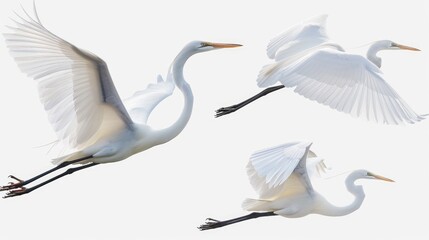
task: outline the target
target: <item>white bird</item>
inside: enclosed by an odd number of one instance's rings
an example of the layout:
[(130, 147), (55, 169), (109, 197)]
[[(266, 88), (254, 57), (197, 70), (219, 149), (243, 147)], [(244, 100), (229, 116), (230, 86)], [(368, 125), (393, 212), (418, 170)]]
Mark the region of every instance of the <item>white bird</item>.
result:
[[(159, 75), (157, 83), (149, 85), (145, 90), (137, 92), (131, 97), (122, 102), (111, 79), (106, 63), (96, 55), (76, 47), (47, 30), (41, 23), (34, 7), (34, 19), (24, 10), (25, 16), (17, 15), (15, 22), (16, 26), (9, 27), (12, 32), (4, 34), (8, 48), (21, 70), (37, 82), (40, 99), (47, 113), (50, 122), (57, 135), (59, 142), (66, 146), (71, 153), (52, 160), (57, 166), (50, 170), (25, 181), (12, 176), (17, 182), (0, 187), (0, 191), (9, 191), (5, 197), (11, 197), (26, 194), (44, 185), (70, 173), (102, 163), (116, 162), (157, 145), (165, 143), (173, 139), (183, 130), (191, 116), (193, 104), (193, 96), (191, 88), (184, 78), (183, 73), (184, 64), (192, 55), (216, 49), (237, 47), (242, 45), (194, 41), (189, 43), (180, 52), (174, 60), (169, 70), (165, 82)], [(184, 99), (184, 107), (178, 119), (170, 126), (156, 131), (146, 124), (148, 117), (154, 108), (164, 99), (173, 93), (175, 86), (182, 92)], [(82, 166), (69, 169), (61, 174), (30, 188), (24, 186), (52, 172), (71, 164), (85, 164)]]
[(361, 185), (356, 185), (355, 181), (359, 179), (376, 179), (393, 182), (393, 180), (374, 174), (366, 170), (355, 170), (348, 175), (345, 181), (346, 188), (355, 197), (353, 202), (346, 206), (335, 206), (325, 199), (322, 194), (316, 191), (313, 187), (312, 182), (327, 175), (328, 170), (322, 158), (316, 156), (316, 154), (309, 150), (312, 144), (307, 142), (294, 142), (258, 151), (251, 155), (247, 168), (247, 172), (251, 185), (259, 195), (259, 199), (246, 199), (242, 205), (243, 209), (247, 211), (253, 211), (250, 214), (229, 220), (221, 221), (210, 218), (207, 219), (205, 224), (201, 225), (198, 229), (203, 230), (212, 229), (255, 218), (269, 216), (274, 216), (278, 215), (289, 218), (294, 218), (303, 217), (311, 213), (329, 216), (341, 216), (349, 214), (359, 209), (365, 198), (365, 194)]
[[(341, 45), (331, 42), (326, 32), (326, 14), (311, 19), (293, 27), (271, 40), (267, 48), (267, 56), (276, 62), (265, 66), (260, 71), (257, 81), (258, 86), (266, 89), (253, 97), (238, 104), (218, 109), (216, 113), (216, 117), (228, 114), (235, 111), (265, 95), (285, 87), (293, 88), (295, 92), (309, 99), (356, 117), (360, 117), (377, 122), (389, 124), (412, 123), (420, 121), (425, 117), (416, 114), (384, 79), (381, 70), (381, 58), (376, 55), (380, 50), (401, 49), (419, 51), (418, 49), (398, 44), (388, 40), (376, 41), (369, 46), (366, 57), (345, 52)], [(282, 85), (271, 87), (270, 86), (279, 81)]]

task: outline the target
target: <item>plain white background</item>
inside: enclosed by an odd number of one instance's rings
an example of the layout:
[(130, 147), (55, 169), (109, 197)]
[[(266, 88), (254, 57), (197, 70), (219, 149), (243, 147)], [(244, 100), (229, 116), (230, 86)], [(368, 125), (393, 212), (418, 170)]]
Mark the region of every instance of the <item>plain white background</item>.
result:
[[(95, 53), (106, 61), (120, 95), (126, 97), (155, 80), (158, 73), (165, 74), (171, 61), (187, 42), (195, 40), (241, 43), (245, 47), (209, 52), (192, 57), (186, 65), (185, 76), (193, 88), (195, 99), (193, 116), (184, 131), (173, 141), (136, 155), (122, 162), (95, 167), (69, 176), (25, 196), (0, 201), (0, 238), (9, 240), (38, 239), (90, 240), (137, 239), (390, 239), (427, 239), (428, 194), (429, 152), (429, 120), (412, 125), (387, 126), (356, 119), (305, 99), (289, 89), (280, 90), (231, 115), (217, 119), (213, 117), (215, 109), (238, 102), (260, 91), (256, 86), (255, 80), (261, 66), (270, 62), (265, 55), (266, 45), (271, 38), (296, 23), (322, 13), (329, 13), (328, 30), (333, 39), (348, 49), (359, 51), (356, 47), (376, 40), (385, 39), (420, 48), (422, 52), (386, 51), (381, 53), (385, 78), (417, 113), (429, 113), (429, 25), (429, 8), (423, 1), (261, 1), (257, 2), (243, 1), (69, 1), (37, 0), (39, 17), (49, 30), (79, 47)], [(295, 140), (308, 140), (314, 142), (312, 149), (340, 171), (364, 168), (396, 180), (395, 184), (378, 181), (362, 181), (367, 197), (359, 210), (347, 216), (337, 218), (313, 215), (298, 219), (275, 217), (254, 220), (211, 231), (199, 232), (196, 228), (207, 217), (226, 219), (246, 214), (240, 207), (243, 198), (255, 196), (244, 170), (248, 157), (255, 150)], [(0, 183), (7, 183), (9, 173), (25, 179), (51, 167), (46, 148), (36, 148), (55, 139), (37, 95), (35, 83), (20, 72), (7, 51), (5, 43), (0, 42), (0, 107), (2, 112), (0, 134), (2, 154), (0, 162)], [(177, 93), (155, 111), (148, 122), (157, 128), (173, 123), (183, 106), (181, 95)], [(19, 10), (19, 1), (0, 1), (0, 25), (8, 24), (14, 10)], [(352, 200), (341, 182), (326, 192), (336, 204), (346, 204)], [(31, 11), (32, 1), (22, 0), (23, 7)]]

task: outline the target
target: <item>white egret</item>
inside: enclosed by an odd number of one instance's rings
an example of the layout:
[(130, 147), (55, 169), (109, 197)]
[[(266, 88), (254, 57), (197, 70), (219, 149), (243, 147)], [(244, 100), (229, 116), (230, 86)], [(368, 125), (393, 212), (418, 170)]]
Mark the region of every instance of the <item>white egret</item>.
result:
[[(293, 27), (270, 41), (267, 48), (268, 57), (275, 60), (275, 63), (264, 66), (260, 72), (257, 81), (258, 86), (266, 89), (254, 96), (238, 104), (218, 109), (216, 113), (216, 117), (232, 113), (261, 97), (284, 87), (293, 88), (295, 92), (307, 98), (342, 112), (377, 122), (389, 124), (398, 124), (403, 122), (416, 123), (425, 117), (416, 114), (384, 79), (381, 70), (381, 58), (376, 55), (380, 50), (399, 49), (418, 51), (418, 49), (395, 43), (389, 40), (376, 41), (369, 46), (366, 58), (356, 54), (346, 53), (340, 45), (331, 42), (326, 32), (326, 14), (304, 22)], [(279, 81), (283, 85), (269, 87)]]
[[(184, 64), (192, 55), (216, 49), (237, 47), (242, 45), (194, 41), (189, 43), (180, 52), (174, 60), (169, 70), (165, 82), (160, 76), (157, 83), (149, 85), (145, 90), (137, 92), (131, 97), (122, 102), (111, 79), (106, 63), (96, 55), (76, 47), (47, 30), (41, 23), (34, 8), (34, 19), (24, 9), (25, 16), (16, 15), (15, 26), (9, 28), (13, 32), (4, 34), (8, 48), (15, 59), (20, 69), (30, 77), (37, 81), (40, 99), (47, 113), (50, 122), (60, 142), (66, 146), (71, 153), (53, 160), (57, 166), (43, 173), (25, 181), (12, 176), (17, 182), (0, 187), (0, 191), (8, 191), (5, 197), (11, 197), (26, 194), (44, 185), (73, 172), (103, 163), (116, 162), (157, 145), (165, 143), (173, 139), (183, 130), (191, 116), (193, 104), (193, 96), (190, 86), (185, 80), (183, 74)], [(149, 115), (156, 106), (164, 99), (173, 93), (175, 86), (182, 92), (184, 99), (184, 107), (178, 119), (170, 126), (156, 131), (146, 124)], [(63, 173), (30, 188), (24, 186), (50, 173), (71, 164), (85, 164), (78, 167), (69, 169)]]
[(246, 199), (242, 205), (243, 209), (253, 212), (247, 215), (229, 220), (221, 221), (210, 218), (207, 219), (205, 224), (201, 225), (198, 229), (203, 230), (212, 229), (255, 218), (269, 216), (276, 216), (278, 215), (289, 218), (296, 218), (305, 216), (312, 213), (330, 216), (341, 216), (349, 214), (359, 209), (365, 198), (365, 194), (361, 185), (356, 185), (355, 181), (359, 179), (376, 179), (393, 182), (393, 180), (374, 174), (366, 170), (355, 170), (348, 175), (345, 181), (346, 188), (355, 197), (353, 202), (347, 206), (334, 206), (329, 202), (318, 192), (312, 187), (312, 181), (326, 175), (327, 168), (323, 160), (310, 150), (311, 143), (303, 142), (294, 142), (258, 151), (251, 155), (249, 162), (247, 166), (247, 171), (251, 185), (260, 194), (260, 199)]

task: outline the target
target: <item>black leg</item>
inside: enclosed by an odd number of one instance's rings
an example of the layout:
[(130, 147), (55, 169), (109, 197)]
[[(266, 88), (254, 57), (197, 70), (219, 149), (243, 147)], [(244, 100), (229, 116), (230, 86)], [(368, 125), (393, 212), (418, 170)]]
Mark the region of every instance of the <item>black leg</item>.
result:
[(265, 89), (259, 93), (252, 97), (242, 102), (228, 107), (224, 107), (217, 110), (216, 111), (215, 117), (219, 117), (234, 112), (252, 102), (272, 92), (276, 91), (285, 87), (284, 85), (280, 85), (278, 86), (270, 87)]
[(236, 223), (243, 221), (260, 217), (273, 216), (274, 216), (278, 215), (273, 212), (254, 212), (247, 215), (240, 217), (224, 221), (214, 220), (216, 219), (208, 218), (206, 219), (206, 223), (198, 227), (198, 229), (202, 231), (217, 228)]
[(17, 189), (10, 190), (3, 198), (7, 198), (12, 197), (23, 195), (31, 192), (45, 185), (65, 176), (73, 173), (77, 171), (85, 169), (99, 164), (97, 163), (91, 163), (79, 167), (71, 168), (68, 169), (64, 172), (41, 183), (30, 188), (20, 187)]
[(57, 170), (65, 167), (71, 164), (77, 163), (88, 159), (93, 157), (91, 156), (87, 156), (89, 157), (85, 157), (74, 160), (64, 162), (51, 169), (40, 174), (34, 177), (24, 181), (14, 176), (10, 175), (9, 177), (17, 181), (17, 183), (12, 183), (12, 182), (8, 185), (4, 186), (0, 186), (0, 191), (4, 191), (11, 190), (17, 188), (21, 188), (26, 185), (40, 178)]

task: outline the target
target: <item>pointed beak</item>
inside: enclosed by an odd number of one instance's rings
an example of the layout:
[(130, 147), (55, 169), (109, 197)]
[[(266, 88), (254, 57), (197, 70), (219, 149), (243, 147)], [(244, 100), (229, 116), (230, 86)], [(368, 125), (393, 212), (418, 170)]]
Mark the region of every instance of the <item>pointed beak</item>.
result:
[(377, 179), (390, 182), (396, 182), (393, 180), (388, 178), (375, 174), (368, 172), (367, 175), (375, 178), (376, 179)]
[(241, 44), (237, 44), (221, 43), (214, 43), (208, 42), (207, 44), (208, 46), (212, 46), (214, 48), (233, 48), (242, 46)]
[(392, 47), (393, 47), (404, 50), (418, 51), (422, 51), (421, 50), (413, 47), (408, 46), (395, 43), (392, 43)]

